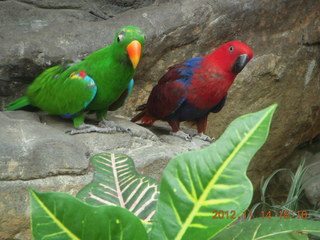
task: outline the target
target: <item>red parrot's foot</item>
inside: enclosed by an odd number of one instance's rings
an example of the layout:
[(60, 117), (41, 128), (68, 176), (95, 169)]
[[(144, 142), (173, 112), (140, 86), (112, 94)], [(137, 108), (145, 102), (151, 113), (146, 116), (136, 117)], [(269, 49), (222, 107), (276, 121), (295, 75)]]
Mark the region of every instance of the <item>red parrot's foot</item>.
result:
[(180, 130), (176, 132), (170, 132), (170, 135), (176, 136), (181, 138), (187, 141), (191, 141), (192, 138), (191, 135), (188, 134), (183, 132), (183, 131)]
[(215, 141), (215, 138), (212, 138), (208, 136), (203, 133), (200, 133), (192, 137), (197, 138), (201, 140), (206, 141), (211, 143)]

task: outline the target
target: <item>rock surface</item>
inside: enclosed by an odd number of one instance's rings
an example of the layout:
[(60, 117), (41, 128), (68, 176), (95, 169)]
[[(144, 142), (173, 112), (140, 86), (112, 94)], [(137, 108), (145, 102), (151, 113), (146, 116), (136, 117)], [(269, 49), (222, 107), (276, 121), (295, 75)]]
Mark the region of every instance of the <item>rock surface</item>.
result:
[(305, 182), (309, 181), (305, 191), (306, 196), (311, 204), (316, 207), (319, 208), (320, 198), (320, 152), (318, 152), (308, 159), (307, 164), (309, 167), (309, 169), (306, 174), (305, 178)]
[[(145, 102), (154, 84), (164, 74), (167, 67), (191, 57), (207, 54), (224, 42), (237, 39), (249, 44), (255, 53), (255, 57), (237, 78), (229, 94), (226, 105), (220, 113), (210, 116), (207, 133), (217, 138), (232, 120), (243, 114), (260, 110), (275, 102), (279, 105), (273, 121), (268, 141), (255, 157), (249, 169), (249, 175), (257, 189), (261, 176), (267, 176), (273, 171), (283, 165), (289, 155), (302, 143), (310, 141), (320, 133), (320, 11), (320, 0), (283, 0), (273, 1), (235, 0), (192, 0), (170, 1), (166, 0), (132, 1), (104, 1), (100, 0), (88, 1), (84, 0), (67, 2), (47, 0), (37, 1), (32, 0), (0, 1), (0, 2), (0, 106), (22, 95), (27, 85), (44, 69), (64, 61), (81, 59), (90, 53), (111, 43), (118, 28), (127, 25), (135, 25), (145, 30), (147, 37), (144, 53), (136, 75), (136, 85), (124, 108), (117, 113), (126, 116), (132, 116), (136, 106)], [(96, 134), (73, 136), (65, 136), (63, 130), (71, 126), (60, 120), (26, 113), (6, 113), (1, 115), (0, 138), (0, 151), (5, 151), (5, 155), (0, 155), (0, 178), (17, 192), (17, 201), (11, 203), (8, 197), (0, 196), (0, 211), (9, 213), (5, 219), (0, 216), (0, 239), (10, 239), (22, 229), (20, 225), (28, 226), (25, 218), (27, 195), (25, 186), (39, 186), (39, 190), (69, 191), (77, 188), (89, 181), (87, 163), (89, 155), (102, 151), (124, 152), (132, 156), (141, 172), (159, 179), (159, 175), (169, 159), (178, 152), (199, 147), (191, 145), (187, 146), (177, 138), (171, 143), (172, 138), (165, 137), (137, 127), (136, 131), (143, 131), (144, 138), (119, 134), (107, 136)], [(50, 152), (57, 155), (44, 164), (40, 159), (44, 157), (49, 158)], [(64, 177), (68, 178), (66, 185), (58, 186), (54, 182), (64, 182)], [(48, 144), (59, 150), (55, 151), (48, 149)], [(10, 189), (2, 189), (3, 194), (10, 193)], [(18, 220), (11, 224), (15, 215)], [(17, 239), (26, 239), (18, 234)], [(38, 137), (43, 137), (46, 141), (40, 141)], [(50, 182), (41, 184), (42, 179)], [(49, 126), (42, 125), (46, 120)], [(21, 199), (21, 208), (17, 207)], [(35, 150), (35, 145), (41, 148)], [(11, 204), (8, 211), (7, 204)]]
[(88, 167), (87, 161), (88, 151), (87, 147), (82, 143), (70, 137), (57, 132), (54, 128), (41, 124), (36, 114), (20, 112), (0, 112), (1, 129), (0, 162), (0, 180), (10, 181), (11, 180), (27, 180), (41, 178), (56, 175), (62, 175), (71, 174), (76, 175), (83, 174)]
[[(123, 127), (131, 129), (132, 134), (123, 133), (107, 134), (92, 133), (69, 136), (64, 132), (72, 128), (72, 121), (65, 121), (57, 117), (21, 111), (15, 112), (0, 112), (1, 131), (0, 145), (0, 239), (9, 239), (19, 233), (17, 239), (26, 239), (30, 238), (29, 225), (28, 194), (27, 189), (31, 187), (40, 191), (60, 191), (75, 194), (85, 185), (92, 180), (92, 174), (88, 165), (90, 156), (103, 152), (124, 153), (133, 158), (138, 172), (152, 177), (159, 181), (163, 170), (170, 159), (179, 153), (202, 148), (210, 144), (198, 139), (188, 142), (182, 139), (167, 135), (170, 129), (166, 126), (151, 127), (152, 131), (131, 122), (126, 119), (114, 116), (109, 118)], [(189, 130), (189, 134), (195, 134), (194, 130)]]
[[(318, 209), (320, 206), (320, 138), (316, 138), (313, 144), (306, 144), (293, 152), (288, 158), (288, 162), (284, 166), (285, 168), (290, 169), (297, 169), (299, 163), (303, 160), (305, 161), (305, 165), (304, 165), (307, 169), (303, 179), (303, 182), (306, 186), (304, 190), (305, 195), (312, 207), (312, 209)], [(277, 182), (286, 183), (283, 185), (291, 186), (291, 180), (282, 178)]]

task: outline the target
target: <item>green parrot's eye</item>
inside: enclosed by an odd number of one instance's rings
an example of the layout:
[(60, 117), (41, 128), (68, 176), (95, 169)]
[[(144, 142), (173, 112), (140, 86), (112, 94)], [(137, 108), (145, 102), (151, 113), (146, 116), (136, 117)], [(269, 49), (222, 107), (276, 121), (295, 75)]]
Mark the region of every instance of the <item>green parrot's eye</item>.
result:
[(125, 32), (123, 31), (121, 31), (118, 36), (117, 39), (118, 43), (119, 42), (123, 40), (125, 36)]

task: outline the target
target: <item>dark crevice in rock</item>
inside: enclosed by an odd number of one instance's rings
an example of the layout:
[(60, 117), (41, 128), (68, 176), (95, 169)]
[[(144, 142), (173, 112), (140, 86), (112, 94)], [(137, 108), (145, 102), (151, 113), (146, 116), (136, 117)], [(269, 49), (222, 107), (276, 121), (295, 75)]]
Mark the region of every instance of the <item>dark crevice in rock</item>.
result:
[(91, 11), (88, 12), (93, 15), (94, 15), (94, 16), (103, 20), (107, 20), (109, 18), (115, 17), (112, 15), (110, 15), (106, 17), (99, 14), (91, 10)]
[(68, 1), (59, 2), (59, 4), (56, 2), (52, 2), (51, 4), (49, 0), (49, 2), (36, 0), (16, 0), (17, 2), (31, 6), (36, 8), (45, 9), (53, 9), (64, 10), (77, 9), (81, 8), (81, 5), (71, 4), (73, 3), (68, 3)]
[[(303, 149), (309, 147), (313, 145), (316, 145), (320, 147), (320, 134), (317, 135), (311, 140), (307, 142), (301, 143), (296, 149), (298, 150)], [(320, 150), (319, 148), (318, 150)]]
[(320, 46), (320, 41), (316, 41), (314, 42), (303, 42), (302, 45), (308, 47), (316, 46)]
[(57, 177), (69, 176), (70, 177), (84, 176), (88, 174), (89, 173), (91, 168), (89, 167), (86, 169), (84, 169), (78, 172), (74, 172), (74, 168), (73, 171), (64, 171), (60, 172), (61, 170), (54, 173), (50, 172), (47, 173), (46, 176), (37, 176), (33, 178), (17, 178), (13, 179), (7, 178), (0, 179), (1, 182), (5, 182), (24, 181), (30, 181), (43, 179)]

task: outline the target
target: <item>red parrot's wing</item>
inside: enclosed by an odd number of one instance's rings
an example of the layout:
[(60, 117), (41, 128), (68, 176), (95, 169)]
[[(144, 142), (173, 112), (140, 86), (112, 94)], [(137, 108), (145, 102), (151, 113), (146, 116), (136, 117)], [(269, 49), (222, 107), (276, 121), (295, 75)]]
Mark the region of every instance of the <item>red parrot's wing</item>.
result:
[(168, 68), (168, 72), (160, 79), (158, 83), (153, 89), (149, 97), (147, 105), (148, 112), (153, 116), (159, 119), (163, 119), (169, 115), (175, 112), (185, 100), (187, 96), (188, 92), (187, 90), (193, 77), (194, 70), (198, 69), (203, 57), (195, 57), (197, 58), (192, 58), (182, 63), (174, 65)]
[(182, 68), (183, 69), (186, 67), (182, 64), (184, 63), (178, 63), (180, 64), (176, 64), (169, 67), (168, 67), (167, 71), (168, 70), (166, 74), (162, 76), (160, 80), (159, 79), (158, 84), (162, 84), (168, 82), (174, 81), (180, 78), (180, 73)]
[(163, 119), (172, 113), (183, 103), (185, 99), (187, 94), (186, 87), (182, 82), (178, 81), (166, 81), (161, 84), (157, 84), (153, 89), (149, 97), (147, 104), (147, 109), (150, 114), (158, 119)]

